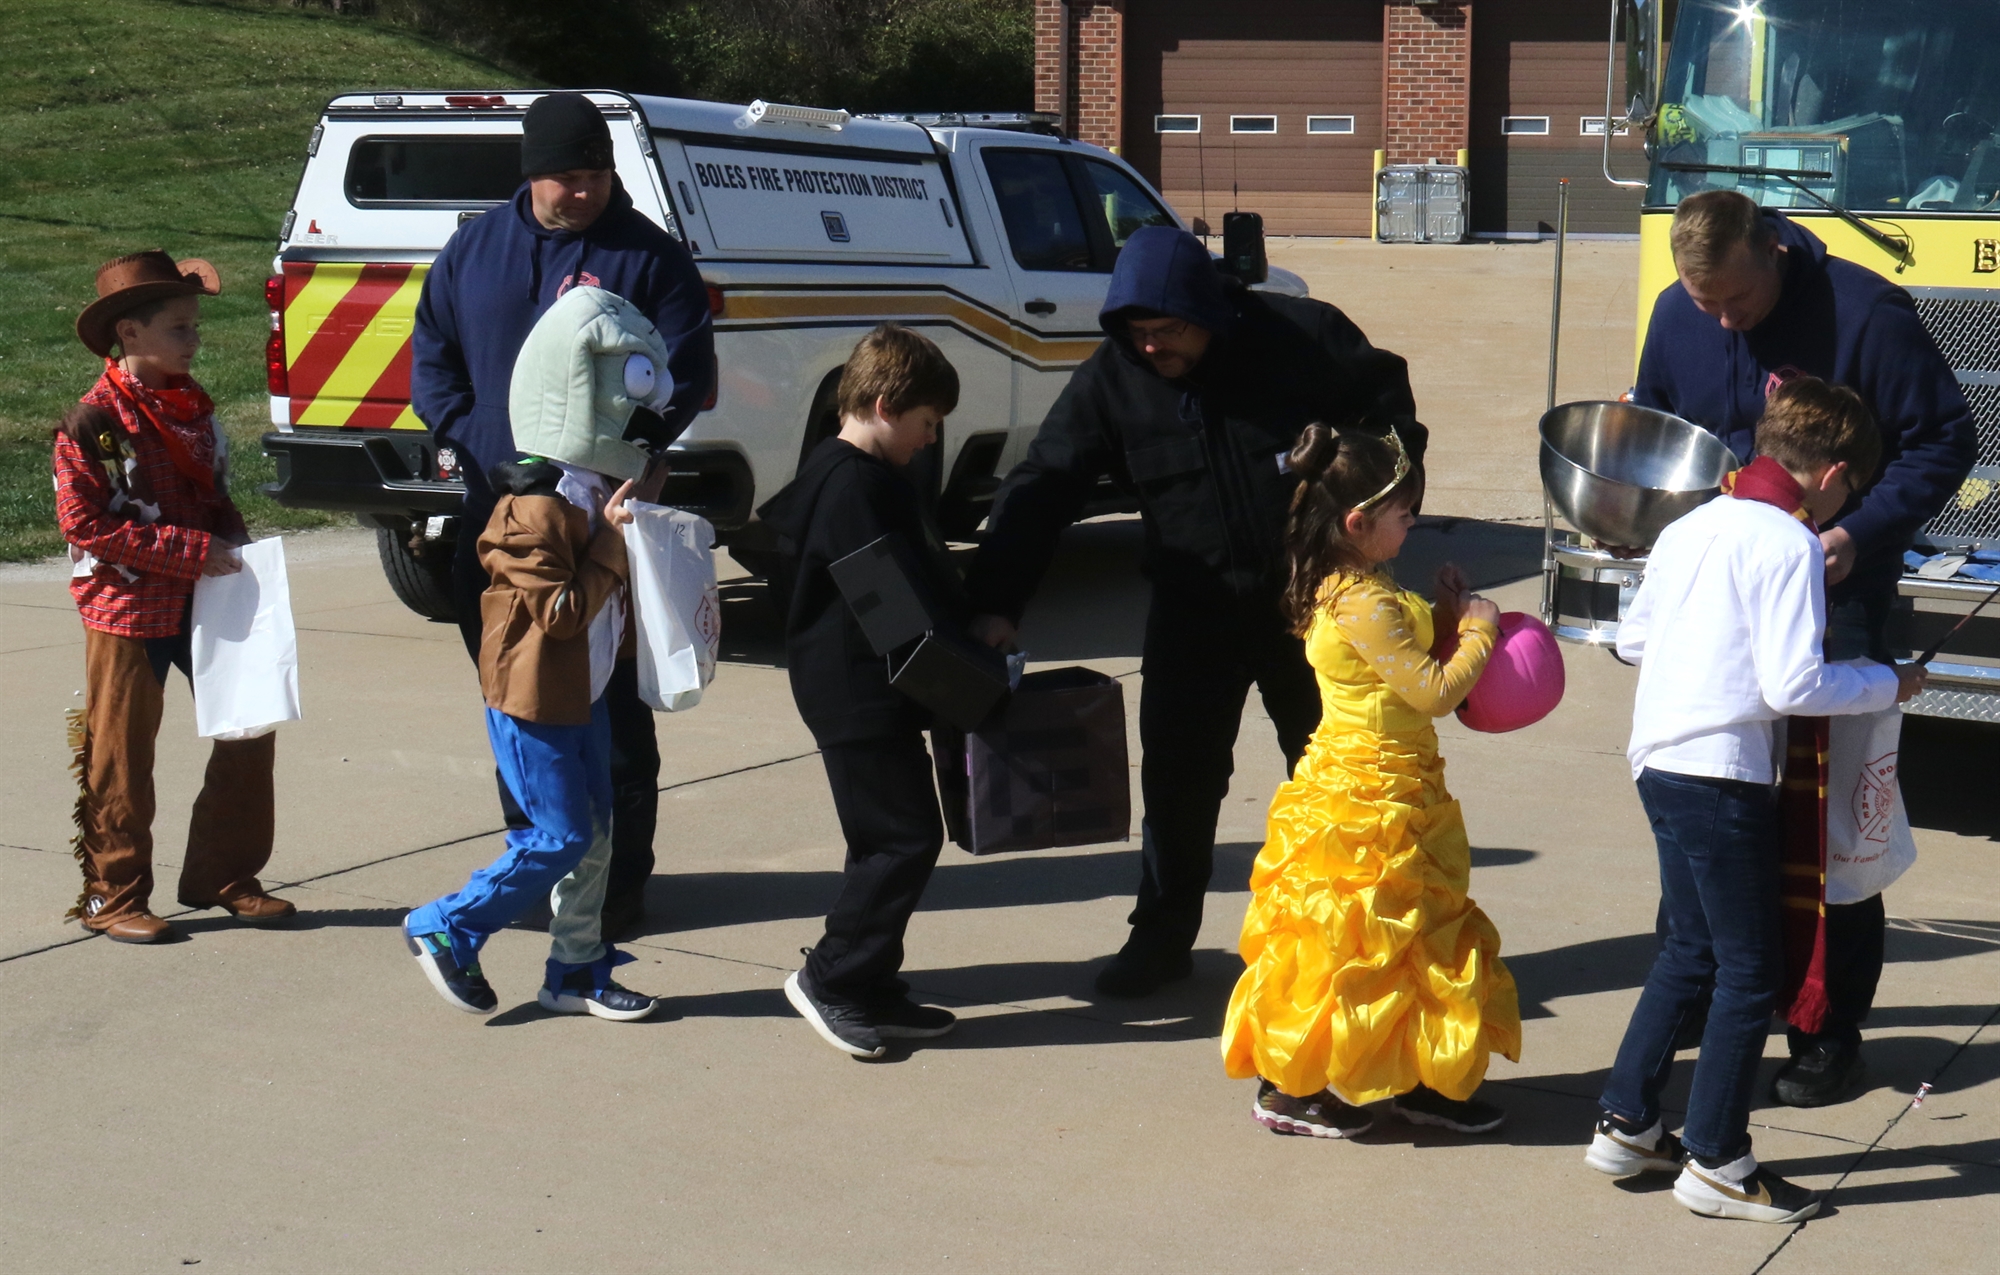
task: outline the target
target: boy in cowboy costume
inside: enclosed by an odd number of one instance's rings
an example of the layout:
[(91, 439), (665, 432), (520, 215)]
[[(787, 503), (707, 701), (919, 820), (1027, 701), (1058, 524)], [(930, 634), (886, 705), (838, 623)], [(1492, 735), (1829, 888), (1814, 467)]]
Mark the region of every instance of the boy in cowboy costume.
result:
[[(120, 942), (152, 943), (173, 937), (173, 927), (150, 911), (154, 751), (169, 666), (191, 677), (189, 617), (196, 579), (241, 570), (233, 548), (251, 539), (226, 487), (226, 442), (213, 417), (213, 403), (187, 372), (199, 345), (199, 297), (219, 294), (219, 278), (210, 263), (149, 251), (113, 259), (96, 271), (97, 298), (76, 319), (78, 337), (104, 364), (103, 374), (56, 430), (53, 463), (58, 521), (73, 561), (71, 588), (85, 628), (86, 707), (70, 717), (79, 791), (75, 848), (86, 885), (69, 917)], [(273, 733), (253, 739), (215, 742), (191, 822), (176, 896), (184, 908), (220, 907), (244, 923), (271, 924), (295, 915), (295, 905), (267, 894), (257, 877), (273, 849)]]

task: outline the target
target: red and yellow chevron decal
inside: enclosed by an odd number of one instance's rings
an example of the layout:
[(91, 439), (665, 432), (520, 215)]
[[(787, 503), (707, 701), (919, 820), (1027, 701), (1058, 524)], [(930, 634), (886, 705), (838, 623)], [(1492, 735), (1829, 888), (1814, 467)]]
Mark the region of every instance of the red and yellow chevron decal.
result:
[(423, 430), (409, 403), (414, 315), (428, 265), (408, 263), (287, 263), (285, 267), (284, 329), (292, 424), (308, 426)]

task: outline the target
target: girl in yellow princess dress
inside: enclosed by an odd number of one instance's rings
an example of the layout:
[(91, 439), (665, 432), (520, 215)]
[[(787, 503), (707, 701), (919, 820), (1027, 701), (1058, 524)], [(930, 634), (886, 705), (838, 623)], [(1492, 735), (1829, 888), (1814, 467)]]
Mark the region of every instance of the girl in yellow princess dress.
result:
[(1517, 995), (1492, 922), (1467, 896), (1470, 850), (1459, 805), (1446, 790), (1433, 720), (1454, 710), (1478, 678), (1497, 640), (1498, 607), (1470, 595), (1456, 567), (1439, 571), (1437, 608), (1397, 588), (1383, 566), (1400, 551), (1422, 494), (1423, 476), (1394, 435), (1340, 434), (1314, 423), (1288, 458), (1301, 480), (1286, 531), (1292, 570), (1285, 602), (1318, 677), (1323, 719), (1291, 780), (1277, 789), (1239, 943), (1246, 969), (1231, 996), (1221, 1041), (1229, 1075), (1260, 1080), (1253, 1118), (1276, 1132), (1343, 1139), (1367, 1131), (1373, 1118), (1360, 1104), (1391, 1098), (1393, 1112), (1411, 1122), (1476, 1134), (1498, 1128), (1505, 1113), (1475, 1096), (1493, 1052), (1518, 1060), (1520, 1034)]

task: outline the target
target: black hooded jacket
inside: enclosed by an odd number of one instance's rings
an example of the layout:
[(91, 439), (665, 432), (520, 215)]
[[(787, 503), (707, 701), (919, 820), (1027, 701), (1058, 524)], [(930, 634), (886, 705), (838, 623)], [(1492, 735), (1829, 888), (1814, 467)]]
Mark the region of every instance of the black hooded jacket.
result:
[[(1255, 292), (1217, 274), (1198, 239), (1160, 226), (1138, 231), (1122, 251), (1100, 319), (1109, 337), (1077, 370), (1042, 424), (1027, 456), (1011, 473), (997, 496), (988, 534), (967, 583), (973, 610), (1018, 620), (1054, 554), (1061, 531), (1081, 515), (1101, 476), (1107, 475), (1139, 501), (1146, 529), (1146, 569), (1157, 587), (1238, 598), (1277, 590), (1285, 580), (1284, 525), (1296, 479), (1280, 464), (1308, 422), (1395, 429), (1418, 460), (1427, 433), (1417, 421), (1404, 359), (1371, 346), (1364, 334), (1336, 308), (1323, 302)], [(1124, 321), (1131, 310), (1184, 319), (1214, 334), (1205, 355), (1182, 381), (1164, 380), (1129, 342)]]
[(856, 742), (930, 728), (930, 713), (889, 686), (886, 659), (875, 654), (829, 573), (828, 566), (887, 534), (900, 535), (925, 578), (914, 582), (961, 627), (968, 617), (961, 580), (949, 561), (943, 539), (924, 511), (915, 487), (891, 465), (839, 438), (823, 441), (805, 461), (794, 480), (759, 509), (759, 516), (780, 533), (797, 569), (785, 628), (789, 680), (802, 718), (821, 746)]

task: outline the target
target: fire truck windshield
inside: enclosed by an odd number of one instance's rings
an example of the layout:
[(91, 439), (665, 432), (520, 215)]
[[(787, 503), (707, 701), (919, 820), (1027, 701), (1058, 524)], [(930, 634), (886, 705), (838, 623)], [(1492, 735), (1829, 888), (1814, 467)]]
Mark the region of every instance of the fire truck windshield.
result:
[(1814, 207), (1816, 203), (1787, 180), (1757, 175), (1672, 170), (1666, 164), (1707, 165), (1829, 174), (1804, 183), (1839, 206), (1859, 212), (1931, 213), (2000, 212), (2000, 0), (1682, 0), (1674, 30), (1655, 142), (1648, 205), (1671, 206), (1685, 195), (1713, 187), (1739, 188), (1767, 207)]

